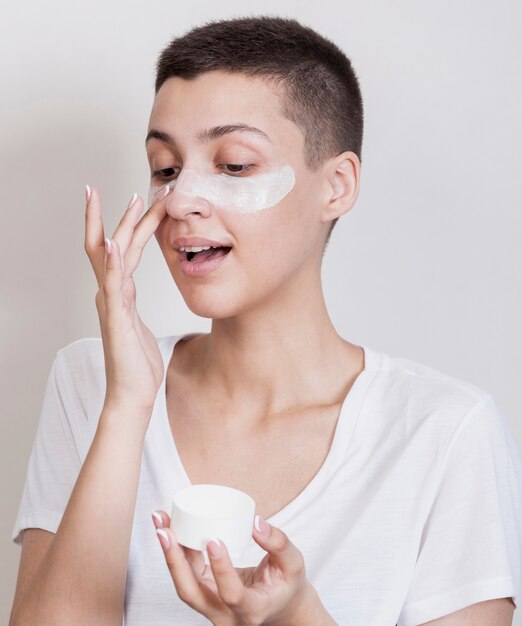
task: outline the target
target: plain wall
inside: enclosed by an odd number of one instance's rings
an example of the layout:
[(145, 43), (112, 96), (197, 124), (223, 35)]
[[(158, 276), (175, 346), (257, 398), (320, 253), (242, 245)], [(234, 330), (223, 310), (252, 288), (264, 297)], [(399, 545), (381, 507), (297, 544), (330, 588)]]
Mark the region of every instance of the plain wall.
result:
[[(491, 391), (506, 415), (522, 450), (521, 400), (522, 238), (522, 71), (522, 5), (517, 1), (356, 1), (303, 3), (291, 0), (280, 2), (175, 3), (171, 0), (46, 2), (28, 1), (3, 5), (0, 27), (2, 97), (0, 101), (2, 226), (1, 231), (1, 377), (3, 406), (0, 439), (1, 511), (0, 621), (7, 624), (21, 549), (10, 541), (49, 369), (57, 350), (77, 338), (100, 335), (94, 298), (97, 287), (83, 244), (86, 182), (101, 189), (107, 231), (111, 235), (134, 190), (146, 198), (148, 171), (143, 142), (152, 101), (155, 57), (171, 38), (209, 19), (264, 13), (295, 17), (336, 42), (350, 56), (359, 77), (366, 107), (360, 195), (355, 207), (337, 223), (323, 265), (325, 295), (334, 325), (345, 339), (392, 355), (412, 358)], [(156, 336), (210, 329), (210, 320), (194, 316), (184, 304), (153, 237), (136, 275), (139, 311)], [(522, 626), (522, 611), (516, 610), (514, 623)]]

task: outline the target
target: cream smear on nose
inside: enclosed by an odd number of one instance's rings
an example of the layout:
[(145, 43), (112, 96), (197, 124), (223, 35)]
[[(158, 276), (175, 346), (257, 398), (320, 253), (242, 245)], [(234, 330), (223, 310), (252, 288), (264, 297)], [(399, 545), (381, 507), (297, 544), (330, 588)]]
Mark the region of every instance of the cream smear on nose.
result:
[(293, 188), (295, 184), (295, 174), (292, 166), (286, 165), (277, 170), (244, 177), (234, 176), (222, 173), (216, 174), (202, 174), (192, 169), (185, 169), (181, 171), (177, 179), (165, 184), (150, 187), (148, 200), (150, 205), (159, 198), (162, 191), (167, 184), (175, 188), (175, 193), (183, 193), (202, 198), (218, 208), (243, 213), (253, 213), (274, 206), (284, 198)]

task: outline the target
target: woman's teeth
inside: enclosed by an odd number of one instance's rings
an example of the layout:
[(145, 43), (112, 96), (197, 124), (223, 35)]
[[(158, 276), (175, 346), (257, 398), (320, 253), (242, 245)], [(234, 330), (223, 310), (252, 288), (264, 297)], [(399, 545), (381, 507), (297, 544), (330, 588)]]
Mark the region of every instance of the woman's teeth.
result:
[(203, 247), (180, 247), (179, 249), (180, 251), (191, 252), (198, 252), (209, 249), (213, 246), (205, 246)]

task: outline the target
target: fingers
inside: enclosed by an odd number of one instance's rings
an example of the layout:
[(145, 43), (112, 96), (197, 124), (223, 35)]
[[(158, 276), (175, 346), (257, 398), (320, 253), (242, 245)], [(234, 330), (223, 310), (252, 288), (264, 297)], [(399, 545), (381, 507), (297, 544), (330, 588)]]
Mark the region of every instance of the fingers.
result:
[(168, 184), (159, 198), (153, 202), (135, 226), (133, 230), (131, 239), (125, 254), (125, 273), (127, 276), (133, 274), (139, 263), (145, 246), (160, 224), (166, 215), (166, 199), (173, 189)]
[(104, 271), (103, 284), (102, 288), (104, 297), (109, 326), (117, 327), (118, 319), (124, 305), (122, 287), (122, 261), (119, 246), (117, 241), (111, 240), (106, 245), (106, 250), (107, 254)]
[[(206, 565), (203, 553), (199, 550), (195, 550), (182, 545), (187, 561), (191, 564), (191, 565), (197, 578), (200, 578), (205, 573)], [(170, 527), (170, 518), (168, 514), (160, 509), (152, 513), (152, 518), (156, 529), (161, 528)]]
[(156, 528), (162, 528), (166, 526), (170, 526), (170, 518), (167, 513), (157, 510), (152, 512), (152, 517), (154, 524)]
[(300, 550), (291, 542), (286, 534), (280, 529), (270, 525), (262, 518), (256, 514), (253, 536), (254, 540), (265, 550), (269, 553), (271, 561), (276, 564), (286, 577), (292, 577), (303, 574), (305, 569), (304, 558)]
[(128, 247), (133, 235), (136, 224), (143, 210), (143, 201), (135, 192), (128, 204), (126, 209), (118, 225), (113, 234), (112, 238), (118, 241), (123, 259), (125, 257)]
[[(117, 241), (119, 245), (122, 266), (125, 276), (129, 276), (133, 274), (141, 258), (142, 252), (146, 244), (166, 214), (165, 199), (172, 189), (168, 184), (163, 192), (140, 219), (143, 208), (143, 200), (135, 193), (131, 199), (111, 239)], [(94, 270), (99, 288), (102, 284), (104, 273), (104, 260), (105, 256), (104, 245), (105, 234), (104, 230), (100, 197), (98, 190), (94, 187), (88, 187), (85, 217), (85, 238), (84, 247)]]
[(228, 551), (224, 543), (218, 539), (207, 542), (207, 549), (214, 578), (220, 597), (230, 608), (239, 607), (244, 601), (246, 589), (237, 571), (232, 564)]
[(207, 604), (207, 600), (202, 588), (199, 584), (192, 566), (186, 558), (183, 547), (177, 541), (174, 532), (170, 527), (157, 528), (157, 533), (164, 553), (165, 559), (179, 597), (190, 606), (196, 609), (203, 609)]
[(84, 247), (95, 273), (98, 285), (101, 286), (103, 278), (104, 272), (105, 246), (104, 241), (105, 237), (102, 216), (100, 198), (96, 187), (88, 188), (85, 216), (85, 236)]
[[(269, 525), (256, 514), (253, 536), (256, 542), (269, 553), (251, 574), (255, 574), (261, 568), (263, 572), (258, 581), (250, 576), (250, 583), (246, 587), (240, 576), (241, 571), (233, 566), (226, 545), (218, 539), (209, 541), (207, 547), (213, 580), (208, 575), (198, 574), (200, 561), (192, 560), (188, 549), (178, 544), (174, 533), (170, 526), (170, 517), (163, 511), (155, 511), (152, 516), (176, 590), (183, 601), (216, 623), (212, 616), (219, 616), (220, 621), (227, 623), (230, 618), (241, 619), (241, 623), (260, 623), (265, 621), (267, 615), (278, 614), (285, 610), (293, 614), (295, 605), (300, 603), (304, 593), (306, 577), (303, 555), (282, 530)], [(276, 571), (267, 565), (269, 561), (283, 576), (278, 576)], [(198, 563), (196, 568), (192, 563)]]

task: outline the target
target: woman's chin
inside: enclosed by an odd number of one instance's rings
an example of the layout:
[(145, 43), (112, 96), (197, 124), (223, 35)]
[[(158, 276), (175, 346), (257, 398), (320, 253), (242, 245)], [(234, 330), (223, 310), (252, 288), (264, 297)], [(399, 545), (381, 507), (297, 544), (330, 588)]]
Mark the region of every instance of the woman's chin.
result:
[(236, 316), (239, 309), (230, 302), (223, 302), (223, 298), (218, 301), (204, 301), (196, 299), (187, 298), (183, 296), (186, 304), (190, 311), (199, 317), (215, 319), (222, 319)]

